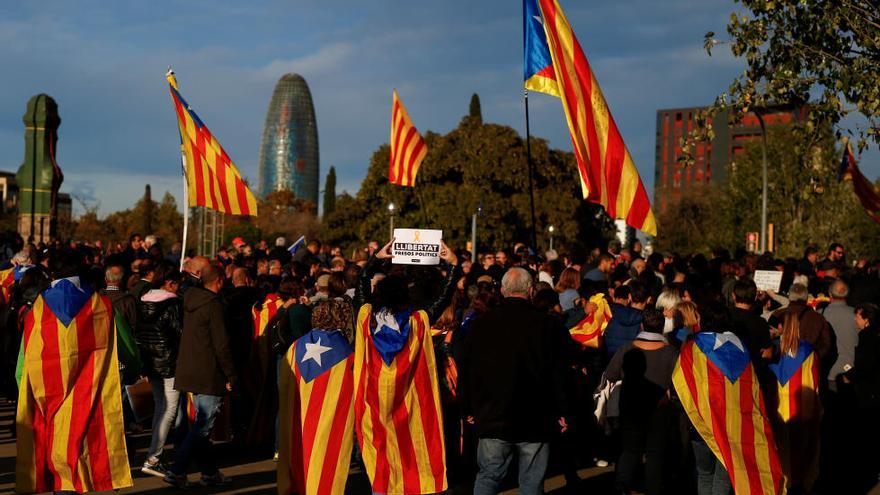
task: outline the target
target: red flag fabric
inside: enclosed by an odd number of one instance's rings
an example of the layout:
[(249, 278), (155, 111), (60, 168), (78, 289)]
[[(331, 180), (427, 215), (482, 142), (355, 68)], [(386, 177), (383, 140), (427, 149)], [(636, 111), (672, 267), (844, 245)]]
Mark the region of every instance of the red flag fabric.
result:
[[(373, 493), (410, 495), (439, 493), (447, 490), (445, 451), (441, 407), (435, 357), (427, 314), (423, 311), (386, 318), (373, 329), (372, 324), (374, 317), (372, 307), (368, 303), (359, 310), (355, 351), (355, 418), (358, 441)], [(402, 347), (391, 349), (385, 343), (399, 337)], [(381, 339), (374, 338), (374, 333), (385, 333)]]

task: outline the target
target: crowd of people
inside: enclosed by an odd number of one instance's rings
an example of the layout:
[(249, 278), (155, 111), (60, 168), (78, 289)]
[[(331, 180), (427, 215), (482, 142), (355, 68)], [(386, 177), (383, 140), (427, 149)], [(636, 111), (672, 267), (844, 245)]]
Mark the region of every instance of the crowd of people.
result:
[[(367, 299), (377, 307), (425, 309), (431, 329), (443, 417), (449, 492), (495, 494), (512, 483), (524, 494), (543, 493), (544, 479), (552, 470), (565, 476), (567, 488), (578, 493), (580, 467), (613, 465), (614, 492), (729, 494), (734, 491), (725, 465), (686, 416), (673, 385), (680, 348), (704, 331), (723, 335), (747, 351), (774, 430), (816, 456), (783, 464), (789, 493), (864, 493), (876, 484), (880, 461), (880, 321), (880, 265), (863, 260), (848, 262), (844, 246), (832, 243), (826, 253), (808, 245), (802, 259), (778, 259), (772, 255), (716, 250), (710, 255), (646, 252), (638, 241), (626, 247), (615, 241), (591, 252), (535, 253), (522, 244), (477, 256), (445, 248), (439, 268), (391, 265), (389, 246), (373, 241), (346, 257), (342, 250), (312, 239), (291, 253), (285, 239), (247, 241), (238, 237), (212, 257), (182, 256), (179, 243), (166, 252), (155, 237), (134, 234), (127, 245), (105, 250), (99, 245), (33, 245), (11, 238), (2, 244), (8, 278), (2, 275), (2, 380), (8, 401), (20, 400), (19, 384), (31, 361), (23, 358), (23, 332), (36, 301), (65, 279), (78, 288), (89, 287), (111, 302), (116, 324), (121, 384), (150, 383), (154, 407), (147, 425), (122, 386), (120, 396), (125, 432), (151, 428), (151, 443), (140, 469), (177, 487), (186, 487), (190, 463), (197, 463), (202, 486), (226, 485), (231, 481), (218, 470), (211, 438), (233, 441), (254, 452), (277, 456), (278, 403), (277, 378), (289, 346), (314, 328), (339, 328), (351, 344), (358, 333), (354, 316)], [(815, 351), (819, 372), (817, 392), (822, 419), (796, 431), (772, 414), (776, 387), (771, 368), (800, 349)], [(752, 277), (757, 269), (782, 272), (780, 289), (759, 291)], [(573, 329), (587, 321), (602, 321), (599, 337), (586, 343), (573, 338)], [(164, 451), (173, 442), (173, 457)], [(351, 463), (361, 462), (356, 449)]]

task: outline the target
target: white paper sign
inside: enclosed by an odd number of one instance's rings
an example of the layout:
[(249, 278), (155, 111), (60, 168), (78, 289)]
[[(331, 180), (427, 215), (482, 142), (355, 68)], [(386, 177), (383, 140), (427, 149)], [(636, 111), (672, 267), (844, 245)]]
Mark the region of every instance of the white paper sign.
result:
[(765, 291), (770, 290), (779, 293), (783, 272), (772, 270), (756, 270), (754, 274), (754, 281), (759, 291)]
[(424, 265), (438, 265), (440, 261), (440, 254), (442, 234), (442, 230), (416, 229), (394, 229), (394, 242), (392, 246), (392, 263), (397, 264)]

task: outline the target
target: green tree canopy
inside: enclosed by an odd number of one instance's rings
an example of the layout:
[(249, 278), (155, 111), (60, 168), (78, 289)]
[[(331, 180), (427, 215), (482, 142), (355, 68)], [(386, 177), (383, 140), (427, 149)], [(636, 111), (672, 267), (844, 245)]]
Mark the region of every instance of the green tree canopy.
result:
[[(713, 110), (732, 106), (731, 118), (741, 117), (748, 109), (777, 103), (798, 104), (810, 102), (811, 118), (817, 125), (812, 129), (819, 133), (826, 124), (837, 125), (851, 113), (859, 113), (864, 119), (864, 126), (856, 130), (860, 150), (870, 143), (880, 143), (880, 49), (880, 10), (874, 0), (818, 1), (786, 0), (736, 0), (746, 11), (731, 14), (727, 28), (733, 55), (745, 58), (748, 67), (730, 86), (728, 93), (720, 97)], [(712, 31), (706, 34), (705, 47), (710, 54), (713, 46), (723, 42), (716, 39)]]
[[(819, 133), (802, 126), (768, 126), (768, 222), (775, 226), (775, 254), (780, 257), (800, 257), (807, 244), (827, 245), (834, 241), (843, 243), (853, 255), (874, 258), (880, 256), (880, 248), (875, 243), (880, 227), (869, 218), (860, 205), (849, 182), (838, 182), (836, 176), (841, 152), (835, 146), (835, 138), (828, 125)], [(762, 156), (760, 140), (753, 140), (728, 168), (728, 181), (723, 187), (699, 188), (686, 192), (659, 217), (658, 247), (682, 252), (707, 251), (715, 245), (732, 249), (744, 246), (745, 234), (750, 231), (759, 231), (761, 222)]]
[[(392, 202), (396, 205), (395, 226), (403, 227), (437, 228), (444, 230), (444, 239), (453, 246), (463, 248), (469, 239), (471, 217), (482, 205), (482, 215), (478, 222), (480, 248), (508, 246), (518, 241), (528, 242), (530, 224), (527, 163), (524, 139), (513, 128), (495, 124), (479, 124), (467, 115), (458, 127), (445, 135), (427, 132), (425, 138), (429, 151), (419, 170), (415, 188), (398, 187), (387, 182), (388, 145), (382, 145), (372, 156), (367, 174), (356, 196), (341, 195), (334, 213), (325, 217), (325, 239), (331, 243), (347, 246), (370, 239), (384, 240), (388, 235), (389, 216), (387, 205)], [(610, 222), (597, 207), (582, 201), (574, 158), (571, 153), (550, 149), (544, 140), (532, 138), (532, 151), (535, 168), (535, 192), (539, 249), (547, 249), (546, 229), (550, 224), (555, 226), (554, 242), (557, 246), (598, 245), (608, 233)]]

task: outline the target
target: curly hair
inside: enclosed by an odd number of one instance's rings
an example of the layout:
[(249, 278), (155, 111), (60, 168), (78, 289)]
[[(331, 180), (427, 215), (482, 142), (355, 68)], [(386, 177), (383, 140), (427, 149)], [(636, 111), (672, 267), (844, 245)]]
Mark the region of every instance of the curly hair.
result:
[(324, 330), (341, 330), (350, 343), (353, 337), (353, 312), (351, 304), (345, 299), (337, 298), (322, 301), (315, 305), (312, 309), (311, 323), (313, 328)]

